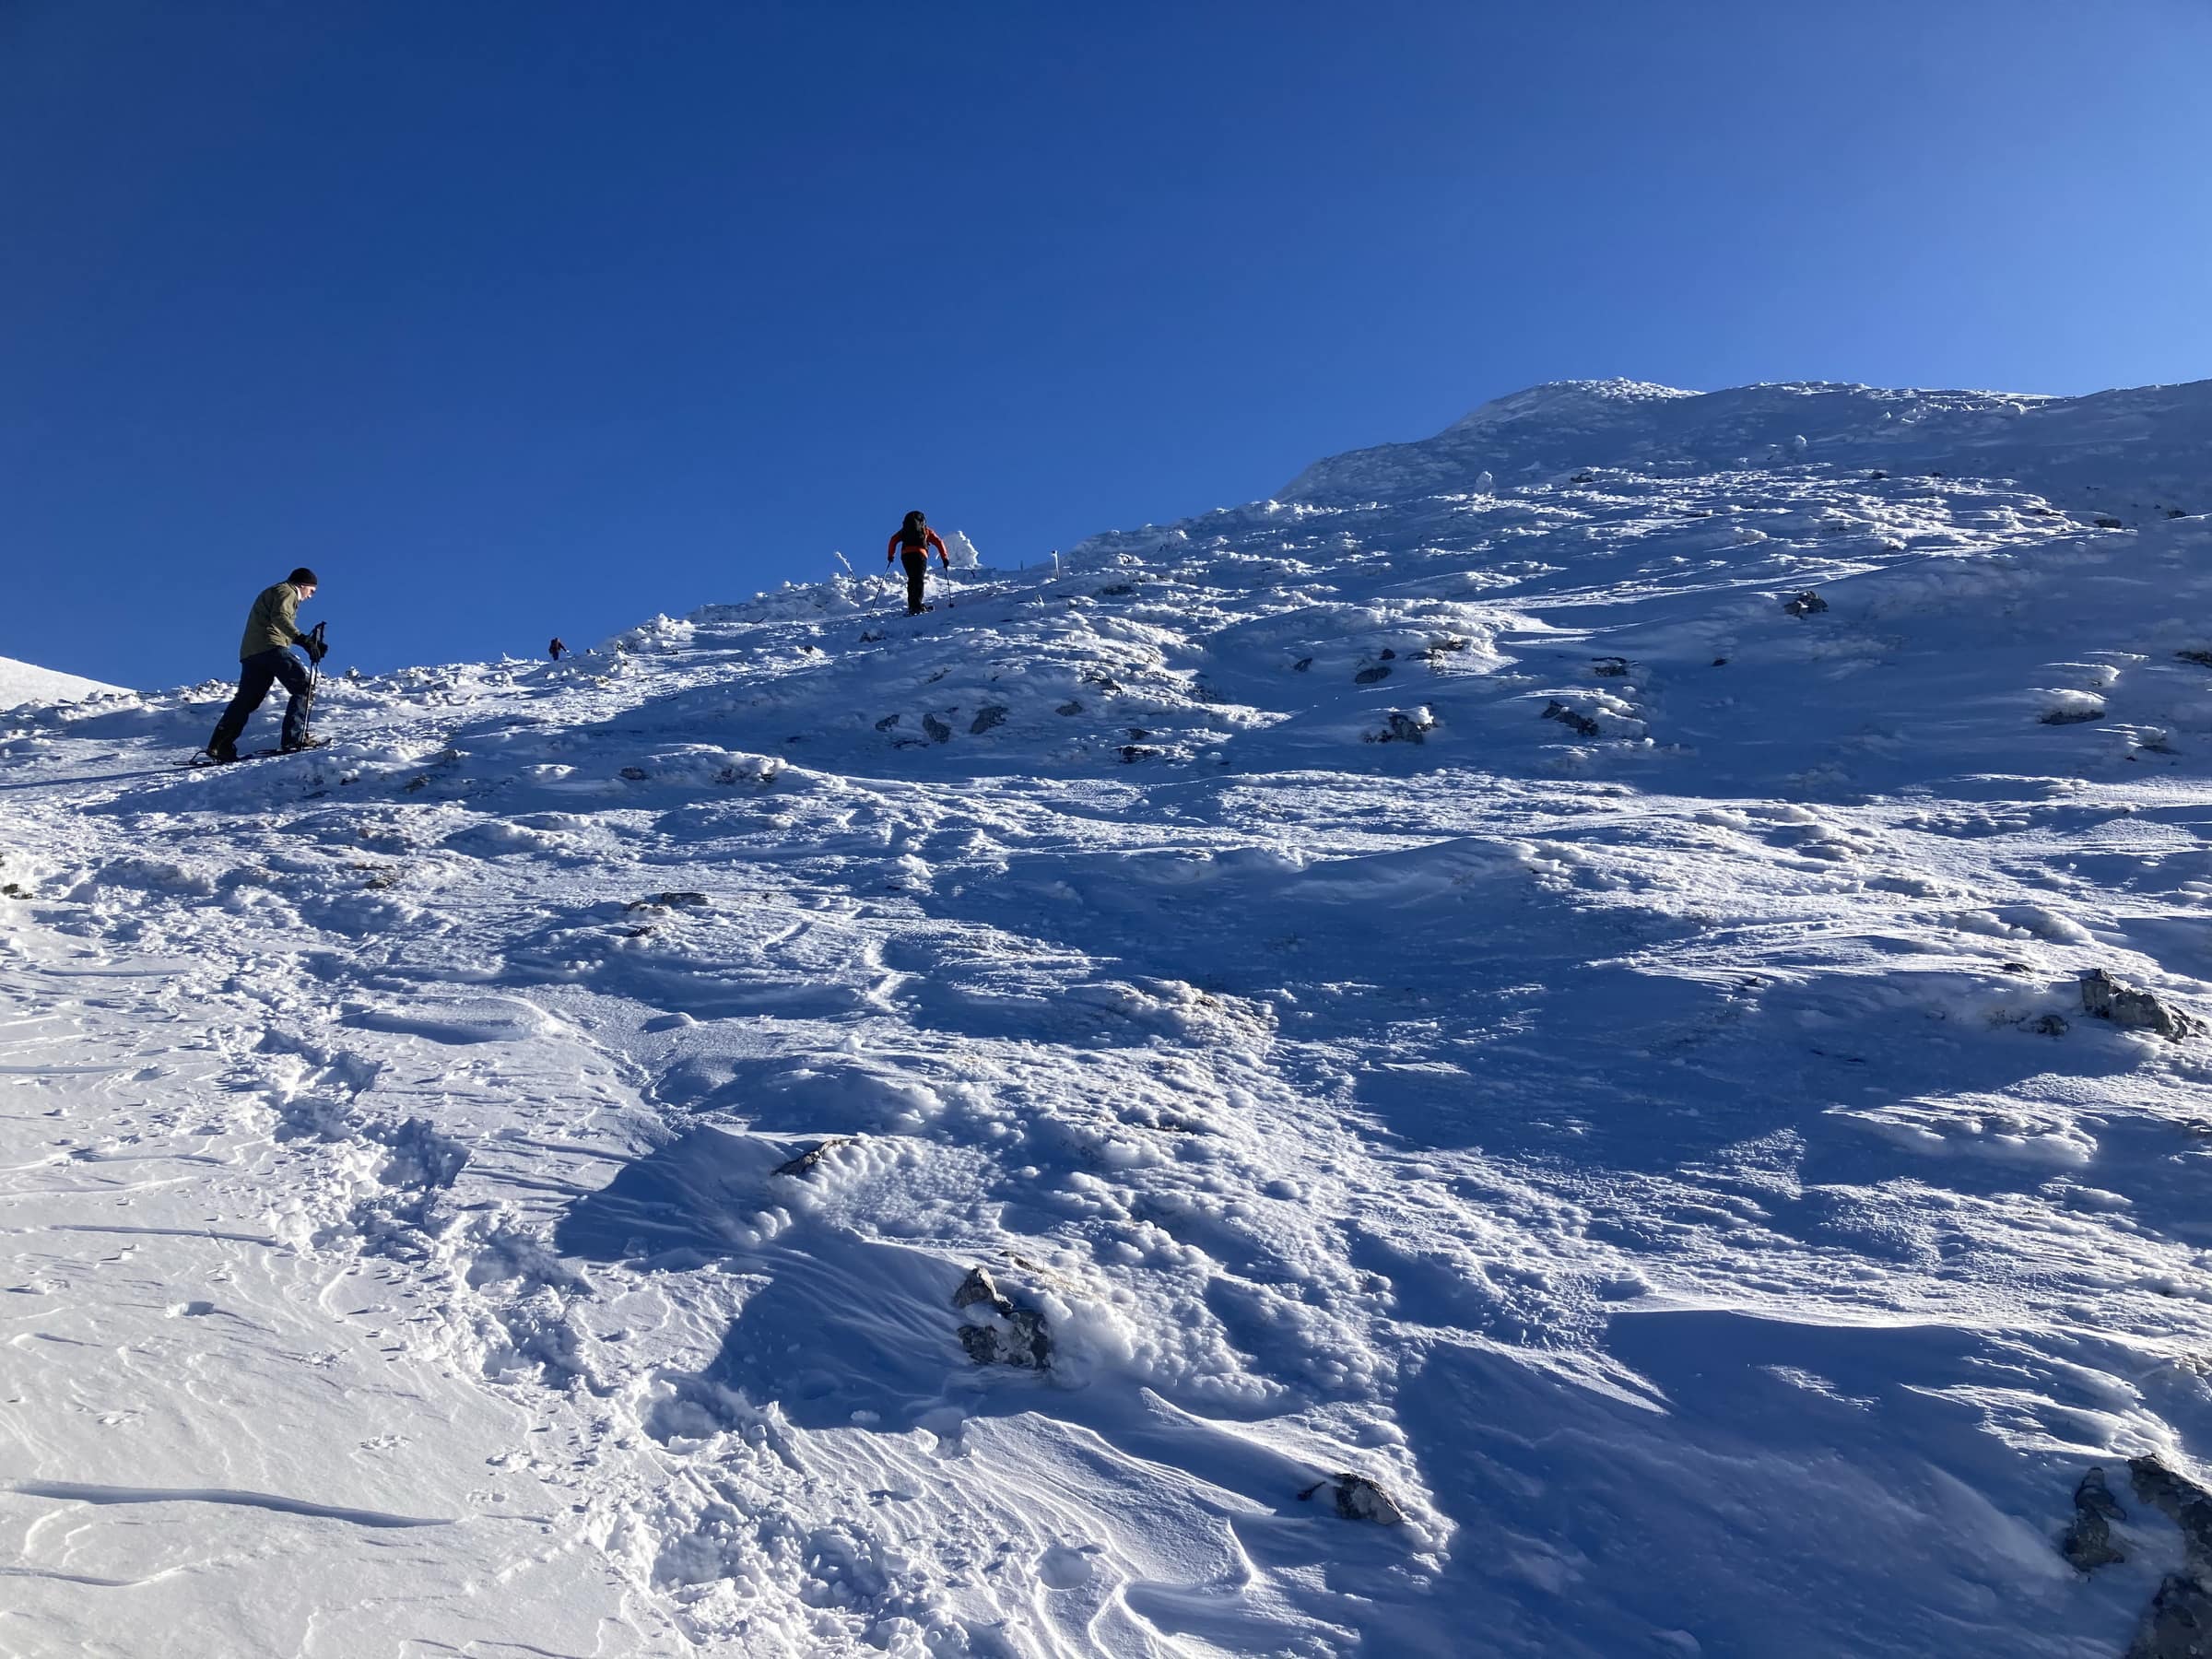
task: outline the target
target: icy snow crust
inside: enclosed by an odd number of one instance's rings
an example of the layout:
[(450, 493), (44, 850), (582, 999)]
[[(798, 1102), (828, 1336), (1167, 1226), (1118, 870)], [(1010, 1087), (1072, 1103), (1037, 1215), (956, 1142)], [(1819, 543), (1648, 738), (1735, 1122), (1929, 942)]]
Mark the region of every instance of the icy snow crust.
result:
[[(1058, 570), (970, 571), (910, 621), (887, 581), (841, 579), (653, 623), (562, 665), (465, 665), (325, 683), (326, 752), (198, 773), (170, 768), (210, 726), (223, 685), (0, 719), (5, 1246), (5, 1647), (11, 1654), (832, 1653), (2117, 1654), (2181, 1541), (2146, 1512), (2115, 1528), (2128, 1560), (2080, 1579), (2053, 1547), (2086, 1464), (2153, 1450), (2187, 1468), (2212, 1445), (2208, 1053), (2085, 1017), (2077, 980), (2094, 966), (2199, 1016), (2212, 1010), (2212, 530), (2166, 471), (2212, 406), (2203, 387), (2079, 400), (2097, 453), (2053, 443), (2050, 486), (1957, 477), (1950, 415), (1921, 452), (1878, 419), (1914, 394), (1753, 388), (1738, 462), (1628, 461), (1613, 440), (1712, 399), (1551, 387), (1441, 440), (1502, 483), (1351, 457), (1308, 475), (1367, 482), (1088, 544)], [(973, 1360), (1025, 1348), (988, 1297), (952, 1305), (971, 1267), (1049, 1340), (1045, 1370)], [(1948, 394), (1961, 422), (2039, 420), (2053, 406)], [(2123, 527), (2053, 502), (2094, 483)], [(1406, 1519), (1328, 1483), (1363, 1476)]]

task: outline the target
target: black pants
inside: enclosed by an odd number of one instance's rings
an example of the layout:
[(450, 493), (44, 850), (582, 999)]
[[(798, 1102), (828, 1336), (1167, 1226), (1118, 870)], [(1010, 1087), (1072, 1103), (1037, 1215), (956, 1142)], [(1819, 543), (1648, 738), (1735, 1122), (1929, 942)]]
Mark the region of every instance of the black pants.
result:
[(901, 550), (901, 561), (907, 577), (908, 592), (908, 614), (919, 614), (924, 608), (924, 582), (928, 562), (927, 551)]
[(251, 717), (265, 699), (274, 682), (281, 681), (290, 694), (282, 726), (282, 745), (294, 747), (307, 736), (310, 696), (308, 672), (288, 649), (268, 649), (242, 660), (239, 689), (224, 712), (207, 746), (208, 753), (220, 756), (231, 753)]

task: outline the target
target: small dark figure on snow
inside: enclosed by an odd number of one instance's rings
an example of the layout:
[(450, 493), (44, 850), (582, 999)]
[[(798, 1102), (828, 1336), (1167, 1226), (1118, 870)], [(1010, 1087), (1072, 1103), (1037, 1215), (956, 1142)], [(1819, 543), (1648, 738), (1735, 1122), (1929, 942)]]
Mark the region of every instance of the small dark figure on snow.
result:
[(949, 571), (949, 559), (945, 542), (926, 524), (925, 515), (919, 510), (907, 512), (901, 530), (893, 535), (887, 547), (887, 565), (896, 560), (902, 562), (908, 583), (908, 615), (918, 615), (925, 608), (924, 602), (924, 582), (930, 548), (934, 547), (944, 569)]
[(283, 683), (289, 695), (281, 732), (281, 748), (288, 753), (310, 747), (308, 723), (312, 695), (309, 675), (290, 652), (295, 644), (307, 652), (312, 662), (320, 663), (326, 650), (320, 641), (296, 626), (297, 606), (314, 596), (319, 581), (312, 570), (302, 567), (257, 595), (250, 612), (241, 647), (240, 686), (206, 747), (208, 758), (220, 762), (238, 759), (237, 740), (276, 681)]
[(557, 663), (568, 650), (563, 641), (557, 636), (551, 640), (547, 648), (549, 658)]

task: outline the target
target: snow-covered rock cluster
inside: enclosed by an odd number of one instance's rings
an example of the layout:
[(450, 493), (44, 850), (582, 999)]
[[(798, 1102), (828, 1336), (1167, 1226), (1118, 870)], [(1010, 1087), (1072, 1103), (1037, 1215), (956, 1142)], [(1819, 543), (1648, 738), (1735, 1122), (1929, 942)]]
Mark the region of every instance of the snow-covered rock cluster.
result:
[(962, 571), (912, 620), (885, 578), (845, 578), (651, 622), (564, 663), (465, 665), (325, 681), (320, 754), (187, 772), (226, 687), (20, 711), (0, 719), (0, 1114), (11, 1652), (788, 1653), (2112, 1654), (2196, 1605), (2192, 1534), (2086, 1475), (2136, 1459), (2194, 1481), (2212, 1440), (2212, 385), (2057, 400), (1794, 385), (1705, 394), (1599, 382), (1501, 399), (1432, 441), (1324, 461), (1277, 500), (1092, 540), (1052, 568)]

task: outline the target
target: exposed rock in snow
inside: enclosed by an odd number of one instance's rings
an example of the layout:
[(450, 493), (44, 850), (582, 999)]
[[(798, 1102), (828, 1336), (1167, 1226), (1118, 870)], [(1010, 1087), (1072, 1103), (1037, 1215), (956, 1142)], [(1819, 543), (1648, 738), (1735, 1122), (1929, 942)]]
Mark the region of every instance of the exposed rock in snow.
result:
[(2047, 690), (2041, 694), (2046, 705), (2039, 719), (2040, 724), (2061, 725), (2097, 723), (2106, 718), (2107, 709), (2100, 697), (2075, 689), (2063, 688)]
[(2201, 1022), (2180, 1009), (2174, 1008), (2147, 991), (2124, 986), (2100, 967), (2085, 972), (2079, 984), (2085, 1012), (2127, 1029), (2148, 1030), (2177, 1043), (2197, 1034), (2202, 1029)]
[(980, 1365), (997, 1364), (1044, 1371), (1051, 1362), (1053, 1346), (1043, 1314), (1036, 1309), (1020, 1305), (1000, 1292), (985, 1268), (973, 1267), (955, 1291), (952, 1306), (968, 1314), (958, 1334), (970, 1358)]
[(2163, 1580), (2136, 1637), (2125, 1651), (2124, 1659), (2212, 1659), (2212, 1594), (2194, 1576), (2171, 1575)]
[(2077, 1484), (2074, 1496), (2075, 1514), (2061, 1543), (2061, 1552), (2077, 1571), (2087, 1573), (2103, 1566), (2125, 1560), (2125, 1555), (2111, 1544), (2111, 1522), (2124, 1519), (2124, 1512), (2111, 1493), (2101, 1467), (2091, 1466)]
[(1324, 1487), (1330, 1490), (1335, 1513), (1343, 1519), (1368, 1521), (1387, 1525), (1403, 1525), (1406, 1516), (1394, 1500), (1373, 1479), (1353, 1473), (1338, 1473), (1300, 1492), (1300, 1500), (1309, 1500)]
[(1542, 718), (1559, 721), (1581, 735), (1595, 736), (1600, 735), (1602, 728), (1597, 721), (1557, 700), (1548, 700), (1541, 713)]
[(2130, 1459), (2131, 1480), (2137, 1499), (2166, 1515), (2181, 1528), (2187, 1557), (2186, 1571), (2164, 1577), (2126, 1652), (2125, 1659), (2212, 1659), (2212, 1494), (2152, 1456)]
[(702, 892), (684, 890), (664, 892), (626, 904), (624, 910), (633, 912), (650, 909), (665, 909), (682, 907), (703, 907), (711, 903), (708, 896)]
[(782, 1177), (803, 1178), (812, 1173), (827, 1155), (839, 1147), (857, 1144), (857, 1137), (847, 1135), (836, 1135), (818, 1143), (777, 1167), (773, 1173)]
[(1422, 743), (1438, 724), (1432, 710), (1423, 705), (1411, 711), (1391, 710), (1386, 712), (1383, 724), (1380, 728), (1362, 735), (1370, 741)]

